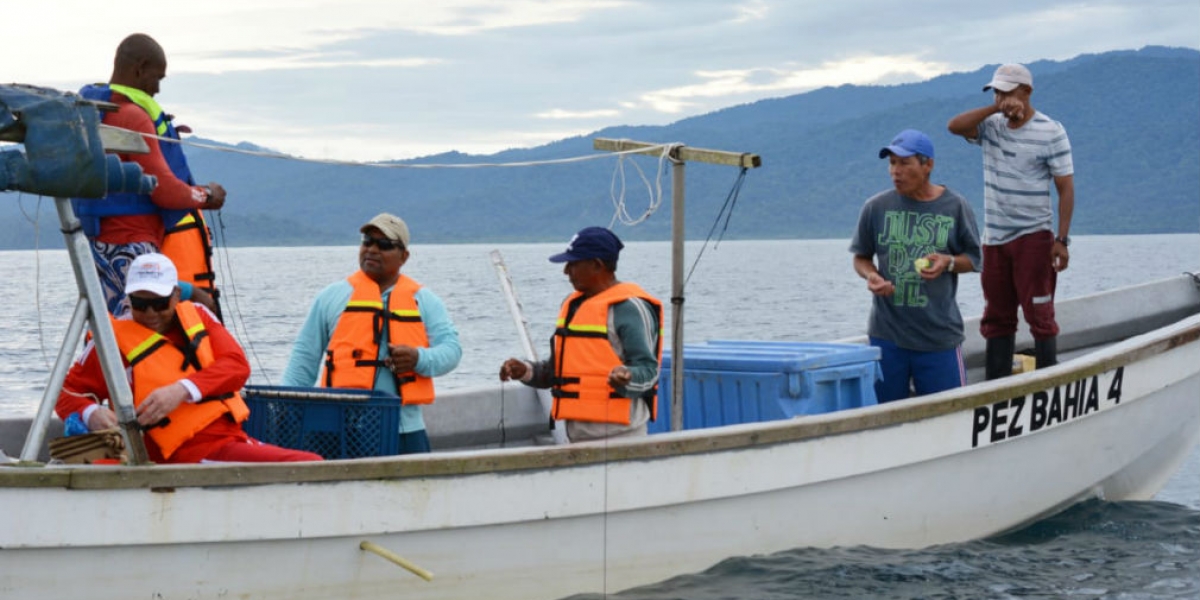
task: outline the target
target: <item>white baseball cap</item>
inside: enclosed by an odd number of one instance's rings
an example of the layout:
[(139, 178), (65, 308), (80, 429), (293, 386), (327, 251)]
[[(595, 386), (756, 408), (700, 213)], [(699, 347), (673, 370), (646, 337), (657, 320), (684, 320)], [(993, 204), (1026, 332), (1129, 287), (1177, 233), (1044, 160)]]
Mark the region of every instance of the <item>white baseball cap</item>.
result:
[(130, 265), (127, 275), (125, 287), (126, 296), (136, 291), (147, 291), (161, 297), (165, 297), (171, 295), (178, 283), (177, 269), (169, 258), (162, 254), (156, 253), (139, 255)]
[(1004, 92), (1009, 92), (1021, 85), (1026, 85), (1033, 88), (1033, 80), (1030, 71), (1025, 67), (1019, 64), (1004, 64), (997, 68), (992, 79), (987, 85), (983, 87), (983, 91), (988, 91), (994, 89)]

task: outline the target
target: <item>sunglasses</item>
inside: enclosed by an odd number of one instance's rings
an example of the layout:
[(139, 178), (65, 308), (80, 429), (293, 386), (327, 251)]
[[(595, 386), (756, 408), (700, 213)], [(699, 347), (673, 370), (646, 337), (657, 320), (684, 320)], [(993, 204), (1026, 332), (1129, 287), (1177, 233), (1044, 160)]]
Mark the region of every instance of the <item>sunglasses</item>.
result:
[(367, 235), (363, 235), (361, 243), (363, 247), (369, 247), (373, 245), (382, 251), (389, 251), (396, 249), (404, 250), (404, 247), (402, 243), (386, 238), (375, 237)]
[(146, 298), (132, 295), (128, 297), (132, 309), (136, 311), (145, 311), (149, 309), (159, 312), (167, 310), (170, 306), (172, 298), (171, 296), (164, 297)]

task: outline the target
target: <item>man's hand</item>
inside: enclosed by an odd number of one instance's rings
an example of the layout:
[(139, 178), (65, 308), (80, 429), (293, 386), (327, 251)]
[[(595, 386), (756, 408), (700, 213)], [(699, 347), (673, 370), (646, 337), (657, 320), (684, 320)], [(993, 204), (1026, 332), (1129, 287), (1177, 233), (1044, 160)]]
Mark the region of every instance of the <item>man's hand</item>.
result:
[(226, 198), (226, 190), (219, 184), (215, 182), (210, 182), (207, 186), (210, 192), (209, 197), (203, 208), (210, 210), (220, 210), (224, 205)]
[(918, 273), (922, 279), (927, 281), (935, 279), (950, 271), (954, 263), (954, 257), (951, 255), (935, 253), (931, 253), (923, 257), (928, 261), (929, 267), (919, 270)]
[(1067, 247), (1063, 244), (1056, 241), (1052, 247), (1052, 252), (1051, 256), (1053, 269), (1058, 272), (1062, 272), (1068, 268), (1069, 258), (1069, 252)]
[(623, 365), (620, 365), (613, 368), (609, 374), (608, 379), (609, 385), (615, 388), (627, 386), (632, 381), (632, 374), (629, 368), (628, 368)]
[(867, 278), (867, 286), (870, 292), (879, 296), (891, 296), (895, 291), (895, 287), (893, 283), (883, 278), (879, 273), (875, 272), (870, 274)]
[(170, 414), (183, 402), (190, 398), (189, 392), (182, 384), (177, 382), (155, 389), (137, 407), (138, 422), (144, 427), (149, 427), (159, 422)]
[(191, 300), (206, 307), (215, 314), (217, 314), (217, 305), (213, 296), (207, 291), (193, 285)]
[(528, 370), (527, 365), (524, 361), (514, 358), (508, 358), (502, 365), (499, 372), (499, 377), (501, 381), (516, 380), (522, 380), (526, 375)]
[(400, 374), (414, 371), (419, 358), (419, 352), (417, 348), (400, 344), (389, 344), (389, 355), (385, 362), (394, 374)]
[(99, 431), (117, 427), (119, 423), (117, 418), (112, 410), (107, 407), (102, 406), (92, 412), (88, 419), (87, 426), (90, 431)]
[(1005, 97), (998, 99), (996, 105), (998, 110), (1011, 122), (1019, 122), (1023, 120), (1025, 109), (1024, 105), (1019, 99), (1012, 97)]

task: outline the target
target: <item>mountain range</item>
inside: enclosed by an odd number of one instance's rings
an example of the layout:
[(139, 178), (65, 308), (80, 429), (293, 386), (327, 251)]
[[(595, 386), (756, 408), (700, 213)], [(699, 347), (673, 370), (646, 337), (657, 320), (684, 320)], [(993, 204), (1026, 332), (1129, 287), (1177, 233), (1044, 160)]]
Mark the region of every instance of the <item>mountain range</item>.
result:
[[(532, 148), (509, 150), (486, 156), (446, 153), (393, 164), (483, 164), (529, 162), (593, 155), (593, 138), (614, 138), (758, 154), (763, 165), (746, 173), (724, 232), (726, 239), (849, 238), (863, 200), (892, 184), (877, 151), (902, 129), (915, 128), (930, 134), (937, 152), (933, 180), (963, 193), (982, 219), (982, 162), (979, 149), (948, 133), (945, 124), (952, 115), (992, 102), (982, 90), (996, 64), (972, 72), (948, 74), (918, 83), (882, 86), (838, 86), (736, 106), (662, 126), (618, 126)], [(211, 225), (225, 244), (237, 246), (354, 244), (358, 226), (379, 211), (393, 212), (408, 220), (415, 243), (556, 241), (587, 225), (609, 225), (614, 213), (613, 192), (616, 158), (530, 167), (418, 169), (326, 164), (248, 155), (192, 146), (185, 149), (198, 181), (218, 181), (229, 190), (228, 203)], [(1073, 146), (1076, 200), (1072, 235), (1190, 232), (1200, 231), (1200, 52), (1191, 49), (1148, 47), (1027, 64), (1035, 77), (1034, 107), (1064, 124)], [(0, 204), (0, 249), (62, 247), (52, 202), (9, 192)], [(687, 237), (702, 238), (712, 229), (740, 174), (732, 167), (689, 162), (686, 168)], [(670, 238), (670, 167), (662, 180), (663, 204), (640, 225), (613, 227), (623, 238), (648, 240)], [(659, 168), (657, 158), (639, 157), (624, 165), (626, 211), (636, 216), (648, 209), (648, 194), (636, 167), (653, 181)], [(194, 140), (234, 148), (262, 150), (251, 142), (228, 146), (206, 140)]]

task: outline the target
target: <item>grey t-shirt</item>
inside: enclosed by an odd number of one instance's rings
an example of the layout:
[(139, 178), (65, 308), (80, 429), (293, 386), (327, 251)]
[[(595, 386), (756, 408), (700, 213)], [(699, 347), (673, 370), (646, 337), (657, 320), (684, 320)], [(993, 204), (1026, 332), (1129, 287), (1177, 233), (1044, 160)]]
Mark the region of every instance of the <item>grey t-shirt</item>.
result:
[(1070, 142), (1063, 126), (1043, 113), (1035, 111), (1034, 117), (1019, 129), (1009, 129), (1003, 114), (993, 114), (979, 124), (977, 137), (968, 141), (983, 147), (985, 218), (985, 243), (989, 245), (1003, 244), (1025, 235), (1039, 231), (1053, 231), (1053, 208), (1051, 198), (1054, 178), (1073, 174), (1073, 163)]
[(855, 255), (873, 257), (879, 273), (895, 285), (895, 293), (891, 297), (874, 296), (868, 328), (868, 335), (890, 341), (902, 348), (920, 351), (940, 351), (955, 348), (963, 341), (963, 321), (956, 299), (958, 274), (946, 273), (930, 281), (923, 280), (914, 268), (914, 261), (932, 252), (955, 255), (964, 254), (970, 259), (974, 270), (978, 270), (981, 260), (980, 242), (975, 215), (963, 197), (946, 187), (942, 195), (932, 201), (918, 201), (901, 195), (893, 189), (876, 194), (864, 204), (850, 248)]

